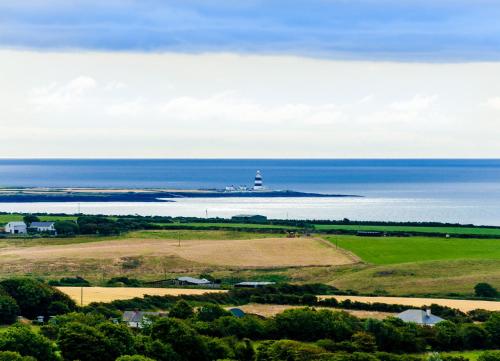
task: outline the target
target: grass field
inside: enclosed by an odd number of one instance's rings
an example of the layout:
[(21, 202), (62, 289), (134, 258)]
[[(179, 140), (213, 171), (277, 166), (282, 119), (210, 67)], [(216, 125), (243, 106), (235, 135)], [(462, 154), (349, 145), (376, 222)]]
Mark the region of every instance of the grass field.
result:
[[(14, 221), (22, 221), (23, 219), (23, 215), (19, 214), (0, 214), (0, 226), (3, 226), (9, 222)], [(46, 215), (42, 216), (38, 216), (41, 221), (46, 221), (67, 220), (76, 220), (78, 216), (61, 216)]]
[(496, 236), (500, 236), (500, 228), (486, 228), (466, 227), (440, 226), (436, 227), (420, 226), (404, 226), (382, 225), (320, 225), (316, 224), (314, 227), (318, 230), (338, 230), (361, 231), (397, 232), (411, 232), (432, 233), (451, 234), (449, 235), (458, 234), (479, 235)]
[(127, 288), (95, 287), (56, 287), (61, 291), (65, 293), (80, 305), (83, 299), (83, 306), (93, 302), (110, 302), (116, 300), (120, 300), (131, 299), (137, 297), (144, 297), (144, 295), (154, 295), (159, 296), (170, 295), (174, 296), (185, 295), (197, 295), (216, 292), (227, 292), (223, 290), (217, 290), (195, 289), (181, 288), (177, 289), (173, 288)]
[(233, 228), (246, 229), (244, 228), (253, 229), (298, 229), (298, 227), (278, 225), (264, 224), (259, 224), (237, 223), (220, 223), (206, 222), (208, 223), (202, 222), (196, 222), (194, 223), (156, 223), (156, 224), (166, 228), (171, 227), (177, 227), (181, 226), (186, 227), (201, 228), (214, 227), (229, 228)]
[(336, 235), (326, 237), (328, 240), (342, 248), (352, 252), (368, 263), (380, 265), (397, 264), (411, 262), (442, 260), (474, 259), (485, 260), (500, 260), (500, 239), (471, 239), (449, 238), (415, 237), (365, 237)]
[(14, 275), (31, 275), (52, 279), (65, 276), (78, 275), (97, 283), (116, 276), (125, 276), (147, 280), (154, 280), (188, 274), (193, 275), (216, 272), (238, 272), (248, 270), (250, 280), (256, 274), (251, 271), (283, 268), (295, 270), (302, 267), (329, 267), (354, 263), (358, 260), (342, 250), (338, 250), (325, 240), (308, 237), (298, 238), (287, 238), (280, 235), (265, 233), (226, 231), (176, 230), (163, 230), (161, 231), (137, 231), (118, 237), (97, 237), (49, 238), (22, 240), (3, 240), (0, 244), (0, 273)]

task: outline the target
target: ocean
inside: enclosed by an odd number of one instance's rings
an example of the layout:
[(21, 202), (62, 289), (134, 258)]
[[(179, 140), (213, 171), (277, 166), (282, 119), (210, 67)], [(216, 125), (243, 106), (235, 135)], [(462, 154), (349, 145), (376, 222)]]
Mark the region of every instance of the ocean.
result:
[(432, 221), (489, 225), (500, 225), (500, 160), (477, 159), (473, 160), (373, 160), (369, 159), (341, 160), (268, 160), (257, 159), (193, 160), (170, 159), (166, 160), (116, 159), (95, 160), (81, 159), (45, 159), (28, 160), (6, 159), (0, 161), (0, 187), (79, 187), (166, 188), (184, 189), (223, 188), (229, 185), (252, 185), (256, 170), (261, 170), (265, 186), (271, 189), (284, 189), (308, 192), (361, 195), (361, 198), (276, 198), (180, 199), (173, 203), (21, 203), (0, 203), (0, 211), (53, 212), (75, 213), (79, 210), (90, 214), (133, 214), (154, 215), (228, 217), (240, 213), (258, 213), (274, 218), (305, 219), (339, 219), (391, 221)]

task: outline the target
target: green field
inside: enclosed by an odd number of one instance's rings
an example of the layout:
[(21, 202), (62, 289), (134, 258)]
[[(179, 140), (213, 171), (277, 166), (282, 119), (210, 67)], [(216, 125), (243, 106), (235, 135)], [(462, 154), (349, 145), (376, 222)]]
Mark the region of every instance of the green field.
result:
[[(21, 214), (0, 214), (0, 226), (3, 226), (9, 222), (16, 221), (22, 221), (23, 219), (23, 215)], [(63, 215), (65, 216), (48, 215), (44, 215), (42, 216), (38, 216), (38, 218), (42, 221), (47, 221), (68, 220), (76, 220), (78, 216)]]
[(209, 222), (205, 223), (203, 222), (185, 223), (181, 223), (178, 222), (174, 223), (157, 223), (155, 224), (166, 228), (171, 227), (210, 228), (210, 227), (217, 228), (215, 227), (224, 228), (233, 228), (246, 229), (244, 228), (253, 229), (298, 229), (298, 227), (278, 225), (264, 224), (259, 224), (237, 223), (219, 223)]
[(432, 233), (451, 234), (449, 235), (458, 234), (494, 236), (500, 236), (500, 228), (489, 228), (467, 227), (439, 226), (435, 227), (425, 226), (404, 226), (382, 225), (314, 225), (315, 229), (322, 231), (333, 230), (362, 231), (396, 232), (409, 232)]
[(384, 265), (426, 261), (471, 259), (486, 260), (500, 260), (500, 239), (470, 239), (454, 238), (410, 237), (365, 237), (341, 235), (324, 237), (331, 242), (353, 253), (361, 258), (365, 262), (378, 265)]

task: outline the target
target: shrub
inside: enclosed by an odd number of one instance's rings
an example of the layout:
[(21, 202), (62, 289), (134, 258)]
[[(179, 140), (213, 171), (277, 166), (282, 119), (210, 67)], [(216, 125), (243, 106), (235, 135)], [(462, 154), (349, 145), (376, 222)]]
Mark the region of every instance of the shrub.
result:
[(500, 361), (500, 351), (488, 351), (481, 353), (478, 358), (478, 361)]
[(498, 296), (498, 292), (494, 287), (487, 283), (479, 283), (474, 287), (475, 295), (478, 297), (494, 298)]
[(58, 360), (55, 350), (51, 342), (43, 336), (32, 331), (28, 326), (17, 325), (7, 329), (7, 330), (0, 335), (0, 351), (11, 351), (16, 352), (23, 356), (31, 356), (39, 360), (50, 361)]
[(11, 297), (7, 295), (0, 295), (0, 324), (13, 324), (16, 320), (18, 315), (20, 315), (20, 309), (16, 301)]
[(176, 302), (169, 311), (169, 317), (172, 317), (182, 319), (186, 319), (191, 317), (194, 313), (193, 309), (186, 301), (182, 300)]

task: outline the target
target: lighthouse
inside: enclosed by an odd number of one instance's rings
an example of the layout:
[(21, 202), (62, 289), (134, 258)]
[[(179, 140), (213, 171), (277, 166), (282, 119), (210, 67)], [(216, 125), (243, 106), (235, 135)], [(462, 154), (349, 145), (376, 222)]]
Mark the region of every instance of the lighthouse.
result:
[(255, 177), (253, 190), (256, 191), (262, 190), (264, 189), (263, 184), (262, 178), (261, 174), (259, 170), (258, 169)]

